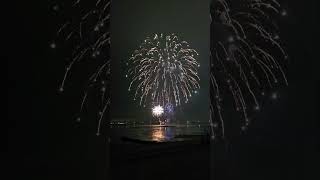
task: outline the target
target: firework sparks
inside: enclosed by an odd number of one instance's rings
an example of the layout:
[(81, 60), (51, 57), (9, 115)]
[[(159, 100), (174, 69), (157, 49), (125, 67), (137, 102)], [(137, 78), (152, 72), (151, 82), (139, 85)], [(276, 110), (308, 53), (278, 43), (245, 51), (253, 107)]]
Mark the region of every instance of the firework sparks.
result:
[[(97, 135), (100, 135), (100, 131), (103, 118), (109, 107), (110, 103), (109, 85), (110, 79), (110, 60), (109, 56), (110, 42), (110, 32), (109, 28), (110, 20), (110, 0), (97, 0), (96, 2), (92, 2), (92, 6), (85, 5), (82, 1), (78, 0), (71, 5), (75, 12), (70, 19), (60, 27), (57, 33), (57, 41), (61, 40), (66, 47), (63, 48), (72, 49), (69, 58), (70, 60), (68, 64), (59, 89), (60, 93), (64, 91), (70, 75), (74, 66), (83, 62), (91, 63), (95, 67), (87, 79), (83, 80), (87, 82), (80, 108), (80, 114), (83, 111), (88, 98), (92, 98), (99, 94), (99, 99), (100, 103), (98, 108), (97, 129)], [(59, 5), (55, 5), (52, 10), (59, 11)], [(56, 48), (57, 44), (52, 42), (51, 48)], [(80, 123), (80, 117), (76, 119)]]
[[(211, 9), (213, 35), (217, 29), (223, 29), (222, 35), (211, 44), (211, 104), (210, 108), (211, 114), (210, 122), (213, 134), (217, 134), (217, 129), (221, 129), (221, 135), (225, 136), (225, 128), (223, 114), (224, 100), (232, 98), (235, 110), (241, 113), (243, 118), (241, 129), (246, 129), (250, 122), (249, 114), (252, 110), (257, 111), (262, 108), (258, 98), (280, 83), (288, 84), (285, 72), (286, 61), (288, 57), (280, 41), (279, 30), (274, 20), (276, 15), (285, 16), (289, 15), (276, 0), (241, 0), (237, 1), (225, 0), (216, 0)], [(182, 41), (174, 34), (169, 35), (157, 34), (152, 38), (148, 37), (132, 55), (127, 64), (129, 69), (126, 76), (130, 81), (129, 91), (133, 92), (135, 100), (139, 100), (141, 106), (159, 104), (162, 108), (169, 104), (176, 106), (189, 102), (194, 93), (199, 93), (199, 83), (200, 79), (197, 72), (200, 65), (197, 60), (198, 53), (189, 47), (188, 42)], [(88, 99), (99, 94), (100, 102), (97, 121), (97, 135), (99, 135), (104, 114), (108, 112), (110, 101), (109, 85), (110, 81), (110, 60), (109, 56), (110, 42), (109, 24), (110, 20), (110, 0), (99, 0), (92, 2), (92, 6), (84, 5), (81, 0), (77, 0), (72, 6), (77, 12), (58, 29), (57, 35), (60, 40), (66, 42), (67, 49), (71, 49), (69, 60), (59, 89), (62, 93), (67, 87), (74, 65), (83, 63), (95, 65), (94, 71), (83, 81), (87, 82), (80, 108), (80, 113), (84, 110)], [(50, 44), (51, 49), (60, 49), (59, 40)], [(52, 9), (58, 12), (60, 8), (56, 5)], [(279, 95), (272, 95), (273, 100)], [(79, 123), (80, 118), (76, 118)]]
[(135, 100), (139, 98), (140, 105), (146, 106), (150, 102), (164, 106), (167, 104), (171, 104), (178, 106), (184, 103), (188, 103), (195, 90), (200, 88), (199, 82), (198, 69), (200, 65), (197, 59), (198, 54), (196, 50), (190, 48), (189, 42), (184, 41), (180, 41), (178, 37), (174, 34), (170, 35), (156, 34), (151, 38), (147, 37), (138, 49), (134, 51), (131, 57), (127, 63), (128, 67), (128, 71), (126, 77), (130, 79), (130, 83), (128, 91), (134, 91), (134, 98)]
[(216, 0), (211, 9), (212, 24), (213, 34), (215, 34), (214, 31), (223, 31), (219, 35), (213, 36), (211, 46), (211, 73), (210, 77), (211, 83), (211, 115), (210, 122), (214, 137), (218, 134), (217, 129), (221, 129), (221, 136), (225, 137), (225, 125), (223, 117), (223, 111), (224, 99), (233, 99), (235, 110), (241, 113), (244, 120), (240, 128), (245, 130), (250, 122), (248, 113), (254, 110), (260, 110), (259, 97), (268, 89), (275, 87), (280, 81), (288, 85), (286, 76), (283, 68), (287, 61), (279, 61), (279, 59), (287, 59), (288, 57), (280, 42), (278, 29), (274, 20), (276, 15), (284, 15), (286, 11), (282, 11), (279, 3), (275, 0), (244, 0), (238, 1), (220, 0)]

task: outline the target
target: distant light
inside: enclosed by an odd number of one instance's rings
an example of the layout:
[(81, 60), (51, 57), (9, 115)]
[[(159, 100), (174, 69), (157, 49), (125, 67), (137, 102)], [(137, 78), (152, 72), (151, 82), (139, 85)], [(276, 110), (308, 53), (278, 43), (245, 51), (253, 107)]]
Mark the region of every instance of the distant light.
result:
[(152, 114), (157, 117), (160, 117), (164, 112), (164, 108), (161, 106), (159, 105), (152, 108)]
[(56, 6), (53, 6), (53, 10), (58, 11), (59, 10), (59, 6), (58, 5), (54, 5)]
[(285, 10), (283, 10), (281, 14), (282, 16), (286, 16), (287, 15), (287, 11)]
[(234, 38), (231, 36), (229, 36), (228, 39), (229, 42), (234, 42)]
[(271, 97), (273, 99), (278, 99), (278, 94), (276, 92), (272, 94)]
[(50, 48), (55, 49), (56, 48), (56, 44), (55, 43), (51, 43), (50, 46)]

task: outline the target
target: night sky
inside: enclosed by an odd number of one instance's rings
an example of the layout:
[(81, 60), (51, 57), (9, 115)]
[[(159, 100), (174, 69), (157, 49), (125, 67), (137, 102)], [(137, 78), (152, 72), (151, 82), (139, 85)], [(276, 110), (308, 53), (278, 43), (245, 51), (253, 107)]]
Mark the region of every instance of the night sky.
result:
[(210, 33), (209, 0), (201, 1), (168, 0), (162, 1), (138, 0), (118, 0), (112, 2), (111, 19), (111, 34), (112, 78), (112, 91), (111, 89), (112, 103), (111, 116), (114, 118), (134, 117), (138, 119), (145, 116), (145, 114), (150, 115), (151, 113), (150, 107), (139, 107), (139, 101), (133, 101), (132, 93), (130, 96), (127, 90), (129, 86), (129, 80), (125, 78), (126, 70), (125, 64), (135, 49), (137, 49), (147, 36), (152, 36), (156, 33), (162, 33), (167, 34), (176, 33), (180, 39), (189, 42), (191, 48), (194, 48), (199, 54), (198, 60), (201, 65), (199, 70), (200, 78), (200, 92), (192, 97), (191, 102), (178, 108), (180, 121), (192, 120), (197, 121), (208, 122), (209, 118), (209, 55), (210, 43), (209, 44)]
[[(8, 5), (4, 3), (4, 20), (3, 29), (9, 31), (3, 34), (5, 47), (2, 54), (7, 61), (7, 83), (8, 119), (3, 117), (2, 122), (10, 122), (7, 128), (8, 148), (3, 148), (3, 154), (8, 161), (4, 163), (9, 170), (4, 169), (8, 174), (9, 179), (27, 179), (70, 180), (107, 179), (108, 159), (106, 153), (109, 149), (105, 138), (96, 136), (96, 121), (83, 121), (81, 125), (75, 123), (75, 114), (78, 110), (79, 100), (83, 84), (77, 82), (63, 95), (58, 93), (59, 84), (63, 74), (66, 62), (63, 58), (66, 54), (59, 53), (59, 44), (54, 51), (49, 47), (55, 37), (58, 27), (66, 20), (57, 18), (57, 14), (51, 10), (55, 3), (62, 4), (61, 9), (69, 4), (62, 0), (56, 1), (25, 1)], [(289, 68), (289, 87), (280, 89), (281, 98), (276, 101), (268, 101), (257, 117), (257, 121), (251, 125), (248, 132), (231, 140), (225, 151), (225, 144), (215, 144), (215, 148), (223, 150), (215, 152), (220, 159), (211, 162), (218, 167), (219, 180), (242, 179), (266, 180), (275, 179), (287, 180), (318, 179), (319, 148), (319, 69), (319, 42), (315, 40), (318, 35), (319, 13), (316, 0), (301, 1), (285, 0), (284, 5), (288, 10), (288, 17), (282, 25), (282, 37), (286, 44), (291, 61)], [(206, 45), (209, 28), (207, 7), (199, 0), (178, 2), (159, 0), (141, 2), (139, 7), (139, 0), (126, 0), (123, 11), (113, 11), (113, 27), (118, 23), (124, 28), (112, 29), (114, 41), (112, 53), (119, 61), (112, 61), (119, 64), (128, 57), (133, 49), (148, 35), (155, 32), (176, 32), (200, 52), (202, 58), (207, 59), (206, 53), (208, 46)], [(123, 1), (113, 0), (114, 9), (119, 6)], [(189, 174), (185, 172), (181, 177), (187, 179)], [(145, 21), (143, 26), (136, 20)], [(145, 14), (156, 14), (153, 16), (145, 16)], [(186, 160), (181, 163), (193, 163)], [(117, 108), (121, 103), (120, 98), (118, 102)], [(123, 97), (125, 105), (128, 101)], [(112, 98), (120, 97), (115, 94)], [(166, 22), (158, 19), (166, 19)], [(157, 23), (146, 23), (153, 21)]]

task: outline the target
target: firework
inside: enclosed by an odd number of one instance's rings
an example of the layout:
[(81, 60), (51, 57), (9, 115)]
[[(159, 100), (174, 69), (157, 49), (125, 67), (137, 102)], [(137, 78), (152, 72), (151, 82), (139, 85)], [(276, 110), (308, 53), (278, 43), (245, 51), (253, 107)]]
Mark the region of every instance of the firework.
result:
[(174, 108), (172, 104), (166, 104), (164, 109), (165, 109), (166, 114), (168, 115), (172, 115), (174, 112)]
[[(71, 5), (73, 14), (59, 29), (57, 33), (58, 41), (62, 41), (65, 46), (64, 48), (70, 50), (68, 59), (70, 60), (66, 67), (66, 70), (59, 89), (60, 93), (64, 91), (70, 75), (74, 66), (83, 62), (88, 66), (92, 66), (94, 67), (86, 79), (82, 80), (87, 83), (84, 88), (84, 93), (80, 108), (80, 114), (83, 110), (88, 99), (95, 97), (98, 93), (100, 101), (98, 106), (97, 135), (100, 135), (100, 129), (104, 115), (108, 110), (110, 102), (109, 86), (110, 78), (110, 60), (109, 56), (110, 42), (110, 32), (109, 28), (110, 20), (110, 0), (98, 0), (90, 4), (77, 0)], [(52, 8), (56, 11), (59, 11), (59, 6), (57, 5)], [(52, 43), (50, 48), (56, 48), (56, 43)], [(76, 119), (80, 123), (80, 116)]]
[[(287, 16), (287, 12), (281, 8), (279, 3), (275, 0), (241, 0), (237, 1), (225, 0), (215, 0), (211, 8), (212, 27), (211, 58), (211, 104), (210, 108), (211, 114), (210, 123), (214, 136), (221, 130), (221, 135), (225, 136), (224, 113), (224, 106), (233, 104), (234, 109), (239, 112), (243, 118), (241, 129), (246, 129), (250, 122), (250, 113), (261, 109), (260, 96), (266, 96), (266, 92), (280, 84), (288, 84), (285, 73), (288, 56), (285, 51), (280, 40), (279, 28), (277, 27), (276, 16)], [(200, 65), (197, 60), (198, 54), (195, 50), (190, 48), (188, 42), (182, 41), (174, 34), (168, 35), (156, 34), (152, 37), (148, 37), (132, 55), (127, 63), (128, 69), (126, 76), (130, 81), (128, 90), (133, 93), (134, 99), (139, 101), (140, 106), (159, 105), (166, 110), (166, 105), (171, 104), (173, 109), (181, 104), (189, 102), (193, 94), (198, 92), (200, 79), (197, 72)], [(109, 55), (110, 43), (110, 33), (109, 29), (110, 15), (110, 0), (97, 0), (89, 5), (77, 0), (71, 7), (75, 10), (72, 15), (57, 31), (58, 40), (51, 44), (50, 48), (59, 48), (59, 42), (64, 42), (66, 49), (70, 51), (69, 61), (59, 89), (62, 93), (73, 80), (69, 77), (75, 65), (83, 64), (94, 67), (88, 78), (82, 79), (85, 83), (83, 99), (80, 104), (80, 113), (84, 110), (87, 100), (94, 97), (98, 94), (100, 99), (97, 122), (97, 134), (100, 135), (100, 129), (104, 115), (108, 112), (110, 101), (109, 85), (110, 81), (110, 59)], [(54, 6), (53, 10), (60, 12), (59, 6)], [(276, 99), (279, 95), (274, 93), (271, 98)]]
[(153, 116), (158, 117), (162, 116), (164, 112), (164, 110), (162, 106), (158, 105), (159, 106), (156, 106), (152, 108), (152, 112)]
[(188, 103), (195, 90), (200, 88), (199, 82), (198, 69), (201, 66), (197, 60), (198, 54), (196, 50), (190, 48), (189, 42), (184, 41), (180, 41), (178, 37), (174, 34), (168, 35), (156, 34), (152, 37), (147, 37), (138, 49), (134, 51), (131, 57), (127, 63), (128, 69), (126, 76), (130, 81), (128, 91), (133, 91), (135, 100), (139, 99), (139, 104), (145, 106), (153, 103), (162, 105), (171, 104), (178, 106), (184, 103)]
[(211, 9), (212, 24), (211, 57), (211, 73), (210, 77), (211, 83), (211, 115), (210, 122), (213, 133), (213, 137), (218, 135), (218, 129), (223, 138), (225, 135), (225, 125), (223, 117), (223, 107), (227, 104), (224, 100), (233, 99), (234, 109), (242, 114), (243, 120), (241, 127), (242, 131), (246, 129), (250, 122), (249, 113), (260, 109), (259, 97), (264, 95), (266, 91), (274, 87), (279, 83), (288, 84), (285, 73), (284, 68), (288, 57), (280, 42), (279, 31), (275, 21), (277, 15), (285, 16), (287, 13), (281, 9), (280, 4), (275, 0), (242, 0), (238, 1), (220, 0), (216, 0)]

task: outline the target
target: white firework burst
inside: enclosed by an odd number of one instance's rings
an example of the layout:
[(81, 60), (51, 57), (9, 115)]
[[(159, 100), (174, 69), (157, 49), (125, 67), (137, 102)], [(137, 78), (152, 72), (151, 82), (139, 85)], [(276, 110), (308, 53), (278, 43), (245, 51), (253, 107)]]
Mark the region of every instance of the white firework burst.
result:
[(138, 99), (140, 105), (146, 106), (154, 103), (163, 106), (167, 104), (173, 104), (176, 106), (189, 102), (196, 89), (200, 89), (198, 69), (201, 66), (197, 60), (198, 55), (197, 51), (191, 48), (188, 42), (180, 40), (177, 35), (173, 34), (170, 35), (156, 34), (152, 37), (147, 37), (138, 49), (134, 51), (131, 57), (127, 63), (128, 71), (126, 75), (130, 82), (128, 91), (134, 91), (134, 99)]

